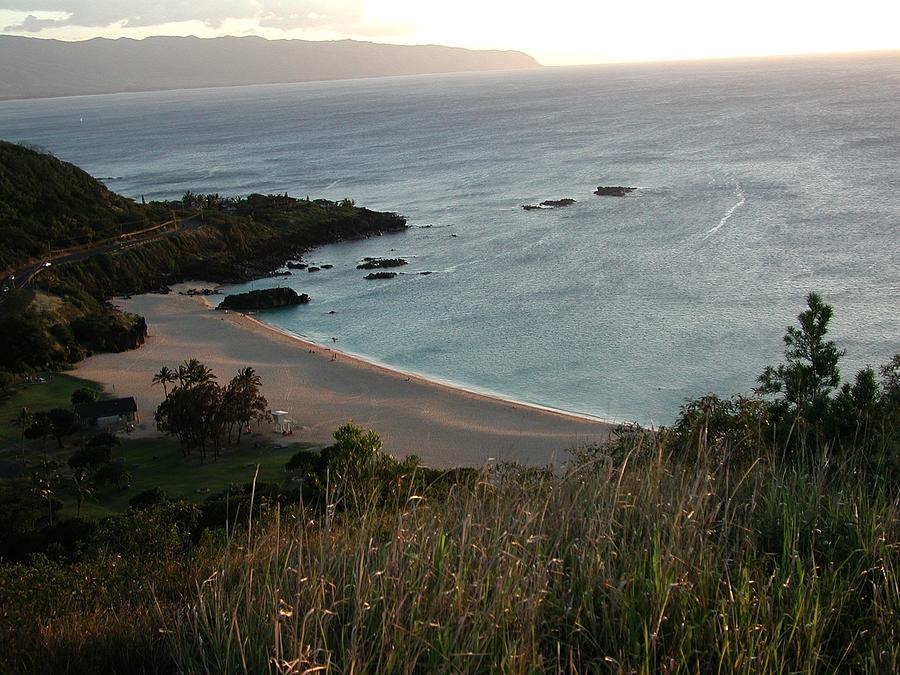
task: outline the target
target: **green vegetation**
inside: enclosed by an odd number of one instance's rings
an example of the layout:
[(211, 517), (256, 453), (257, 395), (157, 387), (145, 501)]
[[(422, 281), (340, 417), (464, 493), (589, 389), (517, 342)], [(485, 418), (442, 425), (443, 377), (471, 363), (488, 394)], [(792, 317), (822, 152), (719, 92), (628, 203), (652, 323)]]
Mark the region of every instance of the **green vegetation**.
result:
[(49, 411), (50, 409), (64, 407), (70, 403), (75, 392), (82, 389), (88, 389), (99, 393), (97, 384), (67, 375), (55, 374), (40, 378), (43, 382), (28, 384), (21, 384), (15, 390), (12, 396), (0, 402), (0, 450), (7, 448), (17, 448), (20, 443), (22, 430), (19, 421), (19, 416), (23, 408), (29, 411)]
[[(396, 214), (375, 212), (354, 206), (351, 202), (332, 203), (293, 199), (289, 197), (252, 194), (246, 198), (226, 200), (211, 195), (207, 208), (200, 209), (193, 200), (197, 198), (207, 204), (207, 195), (192, 195), (190, 210), (179, 210), (180, 217), (192, 219), (178, 234), (111, 254), (97, 256), (50, 270), (51, 289), (62, 294), (72, 289), (84, 289), (93, 295), (102, 297), (153, 291), (172, 283), (190, 278), (226, 283), (245, 281), (266, 274), (289, 258), (299, 257), (308, 250), (322, 244), (405, 230), (405, 220)], [(172, 207), (184, 208), (179, 202)]]
[[(134, 470), (133, 489), (95, 488), (86, 479), (75, 508), (89, 513), (91, 489), (109, 490), (124, 513), (95, 522), (62, 517), (78, 486), (61, 484), (59, 454), (38, 463), (31, 475), (0, 490), (0, 546), (41, 552), (0, 565), (0, 632), (8, 649), (0, 655), (0, 668), (18, 672), (451, 672), (886, 673), (900, 670), (900, 473), (899, 469), (900, 355), (876, 372), (866, 368), (850, 383), (839, 386), (839, 349), (825, 339), (831, 310), (815, 294), (786, 338), (785, 362), (762, 373), (759, 397), (724, 400), (711, 395), (685, 404), (675, 425), (656, 433), (625, 425), (606, 444), (577, 449), (565, 467), (534, 469), (506, 465), (442, 472), (421, 468), (414, 457), (399, 462), (384, 453), (377, 433), (348, 424), (340, 427), (328, 449), (229, 447), (222, 461), (202, 464), (164, 439), (130, 441), (107, 453), (75, 451), (71, 464), (89, 470), (127, 451), (124, 470)], [(215, 382), (200, 363), (185, 362), (180, 370), (161, 369), (156, 379), (169, 395)], [(228, 486), (198, 498), (200, 485)]]
[(239, 445), (245, 430), (249, 431), (251, 422), (260, 422), (268, 418), (267, 401), (260, 393), (261, 380), (252, 368), (244, 368), (224, 387), (215, 382), (216, 376), (204, 365), (192, 358), (174, 371), (164, 366), (154, 377), (154, 383), (173, 385), (154, 415), (158, 430), (177, 436), (186, 458), (193, 449), (199, 449), (201, 463), (206, 461), (208, 447), (212, 448), (214, 460), (218, 460), (223, 443), (231, 444), (234, 438)]
[(112, 192), (85, 172), (71, 164), (58, 160), (46, 151), (0, 141), (0, 272), (12, 268), (31, 258), (45, 259), (52, 250), (88, 244), (94, 241), (141, 229), (167, 218), (163, 205), (143, 206)]
[(220, 570), (182, 600), (183, 607), (162, 617), (166, 647), (178, 670), (232, 672), (323, 668), (327, 672), (560, 672), (895, 672), (900, 660), (897, 644), (897, 507), (888, 494), (831, 471), (757, 465), (739, 475), (669, 462), (662, 447), (647, 445), (647, 457), (630, 465), (598, 461), (574, 466), (565, 472), (488, 472), (475, 486), (461, 486), (437, 504), (413, 494), (387, 511), (372, 506), (349, 519), (305, 513), (270, 521), (246, 541), (237, 537), (204, 568)]

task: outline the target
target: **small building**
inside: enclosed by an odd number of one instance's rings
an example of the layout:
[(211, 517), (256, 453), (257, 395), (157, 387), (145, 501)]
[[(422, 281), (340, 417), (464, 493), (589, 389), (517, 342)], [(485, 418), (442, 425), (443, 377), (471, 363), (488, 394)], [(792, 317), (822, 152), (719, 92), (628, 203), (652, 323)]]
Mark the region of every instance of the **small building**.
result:
[(135, 422), (139, 422), (138, 406), (134, 397), (125, 397), (80, 404), (75, 406), (75, 412), (83, 426), (106, 427)]

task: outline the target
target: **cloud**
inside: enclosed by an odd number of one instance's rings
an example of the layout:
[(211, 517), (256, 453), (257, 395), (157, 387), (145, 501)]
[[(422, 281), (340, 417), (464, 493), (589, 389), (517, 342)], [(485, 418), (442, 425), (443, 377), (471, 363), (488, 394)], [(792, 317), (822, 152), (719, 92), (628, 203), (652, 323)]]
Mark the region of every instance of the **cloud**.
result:
[(6, 32), (29, 33), (34, 33), (39, 32), (45, 28), (56, 26), (58, 22), (54, 19), (45, 19), (39, 18), (33, 15), (29, 14), (18, 24), (7, 26), (1, 29)]
[[(21, 23), (3, 30), (14, 32), (38, 32), (46, 28), (60, 28), (69, 26), (90, 27), (104, 27), (114, 25), (130, 28), (156, 26), (162, 24), (197, 21), (214, 28), (231, 19), (255, 20), (263, 27), (285, 30), (308, 29), (324, 29), (339, 30), (365, 23), (365, 0), (156, 0), (152, 2), (145, 0), (0, 0), (0, 9), (30, 13)], [(34, 14), (55, 13), (59, 18), (39, 18)]]
[(316, 28), (317, 29), (332, 29), (353, 26), (364, 21), (365, 17), (364, 3), (359, 0), (306, 0), (302, 1), (290, 0), (264, 0), (257, 3), (261, 9), (259, 20), (260, 26), (288, 30)]

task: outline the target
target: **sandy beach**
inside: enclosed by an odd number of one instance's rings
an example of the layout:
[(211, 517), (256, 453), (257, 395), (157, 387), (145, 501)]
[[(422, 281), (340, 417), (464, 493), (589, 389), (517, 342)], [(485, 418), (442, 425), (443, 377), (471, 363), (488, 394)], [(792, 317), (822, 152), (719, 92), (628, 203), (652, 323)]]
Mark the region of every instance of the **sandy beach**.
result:
[[(429, 467), (478, 466), (492, 458), (497, 461), (516, 461), (533, 465), (566, 461), (568, 448), (606, 439), (612, 426), (602, 422), (484, 396), (398, 372), (284, 334), (246, 315), (214, 311), (203, 297), (172, 295), (143, 295), (116, 303), (147, 318), (149, 337), (140, 349), (123, 353), (95, 355), (79, 364), (73, 374), (102, 384), (111, 395), (136, 397), (141, 415), (137, 435), (155, 434), (153, 412), (163, 397), (163, 388), (150, 382), (161, 366), (175, 367), (187, 358), (197, 358), (209, 366), (222, 382), (231, 379), (240, 367), (251, 366), (259, 373), (271, 410), (288, 410), (295, 426), (291, 440), (328, 443), (335, 428), (348, 421), (379, 431), (386, 450), (398, 457), (416, 453)], [(208, 285), (200, 282), (179, 286), (175, 290)]]

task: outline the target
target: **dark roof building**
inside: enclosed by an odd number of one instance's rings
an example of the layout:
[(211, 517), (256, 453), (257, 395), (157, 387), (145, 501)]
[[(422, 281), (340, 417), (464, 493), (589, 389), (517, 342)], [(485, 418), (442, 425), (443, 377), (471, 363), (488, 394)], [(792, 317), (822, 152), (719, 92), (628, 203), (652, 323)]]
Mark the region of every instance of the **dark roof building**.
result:
[(114, 399), (102, 400), (94, 402), (81, 404), (75, 406), (75, 412), (84, 422), (93, 422), (100, 418), (125, 417), (130, 419), (136, 416), (138, 408), (134, 396)]

